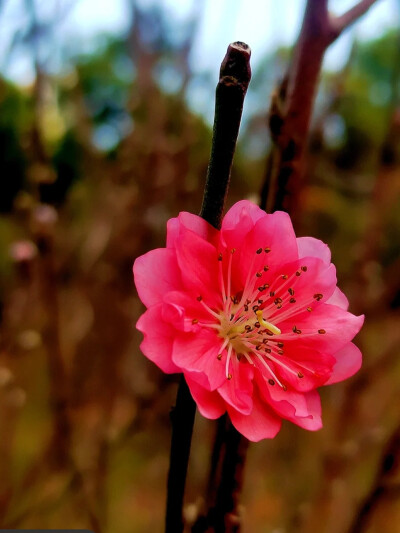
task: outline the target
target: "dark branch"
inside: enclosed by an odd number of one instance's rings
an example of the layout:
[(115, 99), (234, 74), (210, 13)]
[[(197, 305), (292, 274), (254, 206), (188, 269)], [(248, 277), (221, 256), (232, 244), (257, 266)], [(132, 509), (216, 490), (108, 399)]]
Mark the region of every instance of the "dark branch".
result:
[[(251, 72), (249, 63), (251, 52), (249, 47), (244, 43), (236, 42), (229, 45), (226, 55), (221, 65), (219, 82), (216, 89), (216, 102), (211, 155), (207, 175), (203, 201), (200, 214), (205, 220), (218, 229), (220, 228), (225, 199), (228, 191), (231, 168), (241, 119), (244, 99), (251, 76)], [(172, 429), (170, 464), (168, 479), (168, 486), (166, 520), (166, 533), (181, 533), (183, 529), (182, 511), (186, 478), (196, 407), (183, 375), (178, 390), (176, 405), (171, 413)]]
[(232, 164), (242, 113), (244, 98), (251, 78), (250, 59), (251, 52), (249, 46), (241, 42), (236, 42), (229, 45), (226, 55), (221, 65), (220, 79), (216, 89), (216, 100), (212, 147), (210, 161), (208, 169), (203, 202), (200, 215), (218, 230), (220, 226), (224, 204), (228, 189)]
[(176, 405), (171, 412), (172, 434), (171, 443), (170, 462), (167, 486), (166, 533), (181, 533), (183, 530), (182, 512), (186, 479), (190, 450), (196, 407), (194, 400), (192, 398), (184, 377), (182, 375), (178, 391)]

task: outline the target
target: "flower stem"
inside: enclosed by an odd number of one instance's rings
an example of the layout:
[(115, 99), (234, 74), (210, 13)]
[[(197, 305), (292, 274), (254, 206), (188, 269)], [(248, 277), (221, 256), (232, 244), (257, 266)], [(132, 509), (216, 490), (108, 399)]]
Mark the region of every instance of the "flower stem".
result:
[[(251, 76), (251, 72), (249, 63), (251, 52), (249, 47), (245, 43), (236, 42), (229, 45), (226, 55), (221, 65), (219, 81), (216, 90), (216, 99), (212, 146), (200, 216), (216, 228), (220, 229), (225, 200), (228, 191), (231, 169), (242, 113), (244, 99)], [(182, 376), (177, 395), (176, 405), (171, 412), (172, 430), (170, 464), (167, 487), (166, 533), (181, 533), (183, 529), (182, 513), (184, 493), (196, 407), (185, 380)]]

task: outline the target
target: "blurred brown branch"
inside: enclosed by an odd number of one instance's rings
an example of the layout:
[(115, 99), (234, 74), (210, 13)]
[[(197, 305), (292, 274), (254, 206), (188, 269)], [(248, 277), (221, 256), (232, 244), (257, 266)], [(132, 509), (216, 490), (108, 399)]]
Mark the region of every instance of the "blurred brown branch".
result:
[(261, 204), (267, 211), (271, 211), (273, 205), (290, 213), (296, 224), (300, 207), (300, 194), (302, 189), (305, 157), (310, 121), (323, 59), (326, 49), (340, 34), (343, 29), (363, 14), (376, 0), (361, 3), (338, 20), (329, 16), (327, 0), (307, 0), (303, 22), (288, 71), (281, 85), (272, 99), (269, 117), (269, 124), (273, 145), (268, 156), (266, 175), (261, 194)]

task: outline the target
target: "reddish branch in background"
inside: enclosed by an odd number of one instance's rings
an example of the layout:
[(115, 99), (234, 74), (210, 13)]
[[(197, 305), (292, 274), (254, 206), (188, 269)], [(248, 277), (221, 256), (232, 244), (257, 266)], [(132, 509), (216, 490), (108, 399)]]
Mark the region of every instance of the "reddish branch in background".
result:
[(307, 139), (315, 96), (324, 55), (326, 50), (341, 34), (345, 30), (372, 6), (377, 0), (362, 0), (341, 16), (334, 17), (328, 13), (328, 0), (308, 0), (302, 26), (288, 73), (276, 94), (273, 94), (269, 117), (269, 124), (273, 145), (269, 155), (265, 182), (261, 194), (261, 205), (270, 212), (273, 208), (288, 211), (296, 224), (299, 208), (299, 197), (302, 186), (302, 176), (304, 169), (304, 157), (307, 145)]

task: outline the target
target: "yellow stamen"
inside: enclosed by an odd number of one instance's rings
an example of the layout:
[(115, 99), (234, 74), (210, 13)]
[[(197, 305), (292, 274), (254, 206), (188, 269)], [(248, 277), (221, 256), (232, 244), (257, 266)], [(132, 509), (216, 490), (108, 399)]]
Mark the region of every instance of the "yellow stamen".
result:
[(277, 335), (281, 334), (281, 330), (270, 322), (264, 320), (262, 314), (262, 310), (257, 310), (256, 313), (257, 319), (261, 326), (268, 329), (269, 331), (275, 335)]

